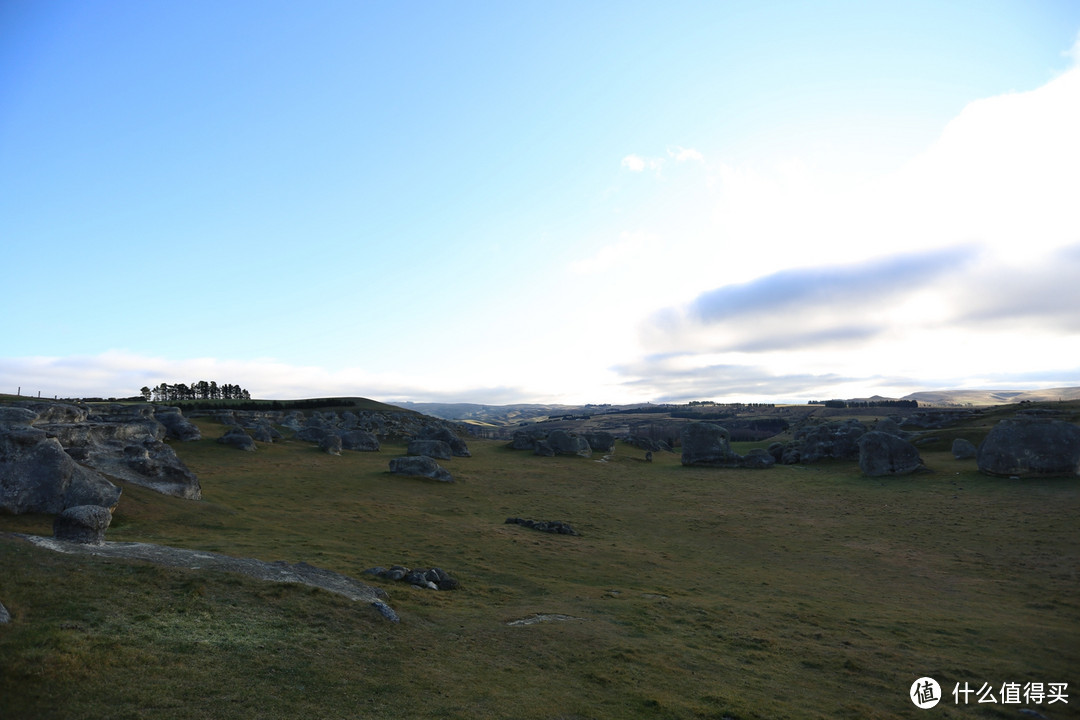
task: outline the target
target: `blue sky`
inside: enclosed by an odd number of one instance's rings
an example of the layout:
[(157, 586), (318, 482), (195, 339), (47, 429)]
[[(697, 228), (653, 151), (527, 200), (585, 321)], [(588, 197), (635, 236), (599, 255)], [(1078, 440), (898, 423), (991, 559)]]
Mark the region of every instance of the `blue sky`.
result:
[(1080, 53), (1080, 4), (1073, 2), (695, 2), (691, 3), (57, 2), (10, 0), (0, 5), (0, 260), (9, 310), (0, 315), (0, 391), (46, 395), (130, 395), (144, 385), (209, 379), (240, 384), (262, 398), (358, 394), (385, 400), (612, 402), (690, 400), (800, 400), (951, 387), (1043, 387), (1080, 384), (1080, 213)]

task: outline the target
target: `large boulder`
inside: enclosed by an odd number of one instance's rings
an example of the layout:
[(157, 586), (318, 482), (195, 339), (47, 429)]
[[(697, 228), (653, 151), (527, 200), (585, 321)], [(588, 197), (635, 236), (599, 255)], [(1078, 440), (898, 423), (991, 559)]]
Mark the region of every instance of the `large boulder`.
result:
[(407, 454), (412, 456), (419, 455), (427, 456), (432, 458), (450, 460), (453, 456), (451, 448), (447, 442), (440, 440), (418, 439), (413, 439), (408, 443), (407, 450)]
[(1017, 418), (1000, 420), (990, 432), (979, 448), (977, 462), (980, 471), (993, 475), (1027, 477), (1050, 476), (1075, 476), (1080, 474), (1080, 427), (1064, 421), (1040, 418)]
[(872, 477), (909, 474), (917, 471), (923, 467), (922, 459), (914, 445), (902, 438), (886, 432), (871, 431), (862, 435), (858, 440), (859, 454), (859, 466), (864, 475)]
[(590, 457), (593, 451), (585, 437), (560, 429), (555, 429), (548, 434), (546, 441), (556, 455), (569, 455), (583, 457)]
[(230, 446), (244, 451), (253, 452), (256, 450), (255, 440), (242, 428), (238, 426), (231, 426), (216, 442)]
[(370, 432), (363, 430), (356, 429), (346, 431), (341, 433), (341, 437), (342, 447), (347, 450), (370, 452), (378, 451), (380, 448), (380, 444), (376, 435)]
[(105, 532), (111, 522), (111, 513), (108, 508), (95, 505), (80, 505), (67, 508), (54, 519), (53, 530), (53, 536), (57, 539), (76, 543), (101, 545), (104, 541)]
[(468, 449), (466, 442), (453, 433), (449, 428), (429, 425), (423, 428), (415, 437), (419, 440), (427, 440), (440, 441), (446, 443), (449, 447), (451, 454), (455, 457), (471, 457), (471, 453)]
[(342, 442), (340, 434), (328, 433), (319, 441), (319, 448), (328, 454), (340, 456), (342, 452)]
[(446, 482), (453, 482), (453, 477), (449, 472), (436, 463), (434, 459), (426, 456), (404, 456), (391, 459), (389, 465), (389, 470), (393, 474), (417, 477), (424, 477)]
[(956, 438), (953, 443), (951, 449), (954, 458), (960, 460), (973, 459), (977, 457), (978, 449), (971, 441), (961, 438)]
[(680, 434), (682, 450), (681, 462), (685, 466), (734, 466), (737, 460), (737, 456), (730, 447), (730, 433), (723, 427), (712, 423), (702, 422), (690, 422), (685, 425)]
[(613, 434), (605, 431), (594, 431), (596, 432), (585, 433), (584, 437), (594, 451), (607, 453), (613, 451), (616, 439)]

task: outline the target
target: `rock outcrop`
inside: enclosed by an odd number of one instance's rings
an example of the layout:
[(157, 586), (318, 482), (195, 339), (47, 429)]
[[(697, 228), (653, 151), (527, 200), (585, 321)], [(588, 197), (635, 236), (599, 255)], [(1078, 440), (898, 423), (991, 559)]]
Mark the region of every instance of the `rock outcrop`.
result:
[(155, 408), (154, 418), (166, 428), (166, 438), (187, 442), (201, 439), (201, 433), (198, 427), (185, 418), (179, 408), (172, 407)]
[(104, 542), (105, 532), (111, 522), (112, 515), (108, 508), (98, 505), (80, 505), (67, 508), (54, 518), (53, 529), (53, 537), (59, 540), (78, 543), (99, 545)]
[(90, 504), (113, 508), (121, 496), (121, 490), (98, 472), (75, 461), (56, 437), (50, 437), (45, 429), (32, 425), (40, 416), (32, 410), (18, 407), (0, 407), (0, 508), (14, 514), (30, 512), (56, 514), (69, 507)]
[(539, 521), (528, 519), (524, 519), (517, 517), (511, 517), (506, 519), (505, 524), (516, 524), (528, 528), (544, 532), (577, 536), (579, 533), (568, 523), (561, 521)]
[(380, 566), (365, 570), (364, 574), (372, 575), (383, 579), (404, 582), (419, 588), (438, 590), (454, 590), (460, 588), (460, 582), (439, 567), (413, 569), (400, 565), (395, 565), (388, 569)]
[(1080, 474), (1080, 427), (1064, 421), (1040, 418), (1019, 417), (1002, 420), (994, 426), (979, 448), (977, 458), (979, 470), (989, 475), (1028, 477), (1051, 476), (1075, 476)]
[[(165, 425), (155, 419), (155, 407), (149, 404), (116, 404), (86, 405), (25, 401), (1, 408), (9, 422), (0, 422), (0, 433), (22, 447), (21, 460), (8, 453), (6, 460), (0, 460), (0, 475), (5, 474), (4, 465), (11, 471), (13, 463), (22, 467), (21, 475), (29, 470), (39, 480), (55, 486), (57, 481), (42, 478), (43, 467), (58, 464), (59, 481), (66, 489), (86, 484), (67, 480), (72, 475), (98, 487), (91, 497), (69, 498), (53, 509), (38, 512), (57, 512), (74, 504), (115, 505), (116, 498), (95, 496), (110, 491), (98, 481), (103, 478), (114, 478), (186, 499), (199, 499), (201, 491), (197, 478), (179, 459), (170, 446), (163, 442), (168, 432)], [(79, 468), (70, 467), (53, 452), (58, 445)], [(39, 444), (42, 435), (55, 443)], [(179, 412), (174, 408), (166, 408), (166, 416)], [(25, 463), (35, 455), (38, 461), (30, 460), (33, 469)], [(29, 442), (37, 448), (30, 451), (25, 442)], [(25, 476), (19, 482), (25, 487), (28, 481)], [(87, 477), (85, 470), (94, 471)]]
[(404, 456), (391, 459), (389, 465), (389, 471), (393, 474), (416, 477), (422, 477), (434, 479), (443, 482), (453, 482), (453, 478), (450, 472), (443, 468), (431, 458), (426, 456)]
[(340, 437), (343, 449), (363, 452), (372, 452), (379, 451), (380, 447), (380, 443), (377, 437), (372, 433), (365, 430), (356, 429), (344, 431), (340, 435)]
[(864, 475), (873, 477), (910, 474), (924, 467), (917, 448), (905, 439), (886, 432), (871, 431), (862, 435), (858, 440), (859, 454), (859, 466)]
[(328, 454), (340, 456), (342, 452), (343, 445), (341, 436), (333, 433), (326, 433), (319, 442), (319, 448)]

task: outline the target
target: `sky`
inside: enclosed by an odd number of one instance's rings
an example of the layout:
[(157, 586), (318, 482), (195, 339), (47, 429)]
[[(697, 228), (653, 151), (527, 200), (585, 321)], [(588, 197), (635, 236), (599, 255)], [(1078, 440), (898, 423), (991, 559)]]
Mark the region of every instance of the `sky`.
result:
[(1070, 0), (859, 2), (366, 2), (7, 0), (0, 2), (0, 275), (6, 303), (0, 318), (0, 392), (49, 397), (124, 397), (148, 386), (204, 380), (237, 384), (263, 399), (361, 395), (379, 400), (488, 403), (793, 402), (954, 388), (1030, 389), (1080, 385), (1080, 3)]

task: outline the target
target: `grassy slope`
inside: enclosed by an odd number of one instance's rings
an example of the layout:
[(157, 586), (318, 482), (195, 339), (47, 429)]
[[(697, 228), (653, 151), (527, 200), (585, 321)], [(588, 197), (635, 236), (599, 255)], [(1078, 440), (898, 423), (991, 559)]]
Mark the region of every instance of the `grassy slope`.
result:
[[(439, 565), (463, 581), (463, 590), (439, 593), (385, 583), (402, 624), (389, 624), (367, 607), (309, 587), (262, 584), (239, 576), (61, 556), (0, 538), (0, 597), (16, 619), (0, 629), (0, 718), (446, 717), (451, 718), (816, 718), (920, 717), (905, 693), (917, 676), (935, 676), (949, 694), (955, 682), (1070, 682), (1072, 703), (1040, 708), (1051, 718), (1077, 717), (1080, 658), (1080, 547), (1075, 530), (1080, 488), (1073, 480), (1012, 481), (985, 477), (940, 449), (923, 453), (935, 473), (902, 479), (862, 479), (853, 463), (782, 467), (763, 472), (683, 468), (667, 453), (646, 464), (641, 452), (620, 445), (611, 461), (535, 457), (492, 442), (470, 442), (474, 457), (445, 462), (459, 482), (448, 484), (392, 477), (384, 469), (400, 447), (333, 457), (293, 441), (245, 454), (209, 440), (175, 446), (202, 481), (205, 500), (193, 504), (126, 485), (108, 539), (148, 541), (291, 562), (303, 560), (355, 576), (373, 564)], [(553, 536), (502, 523), (508, 515), (570, 521), (582, 537)], [(1016, 708), (955, 707), (950, 698), (935, 710), (942, 717), (1017, 717)], [(49, 533), (50, 517), (0, 517), (0, 530)], [(581, 620), (512, 628), (504, 623), (536, 613), (563, 613)], [(208, 439), (220, 435), (220, 426), (202, 424)]]

